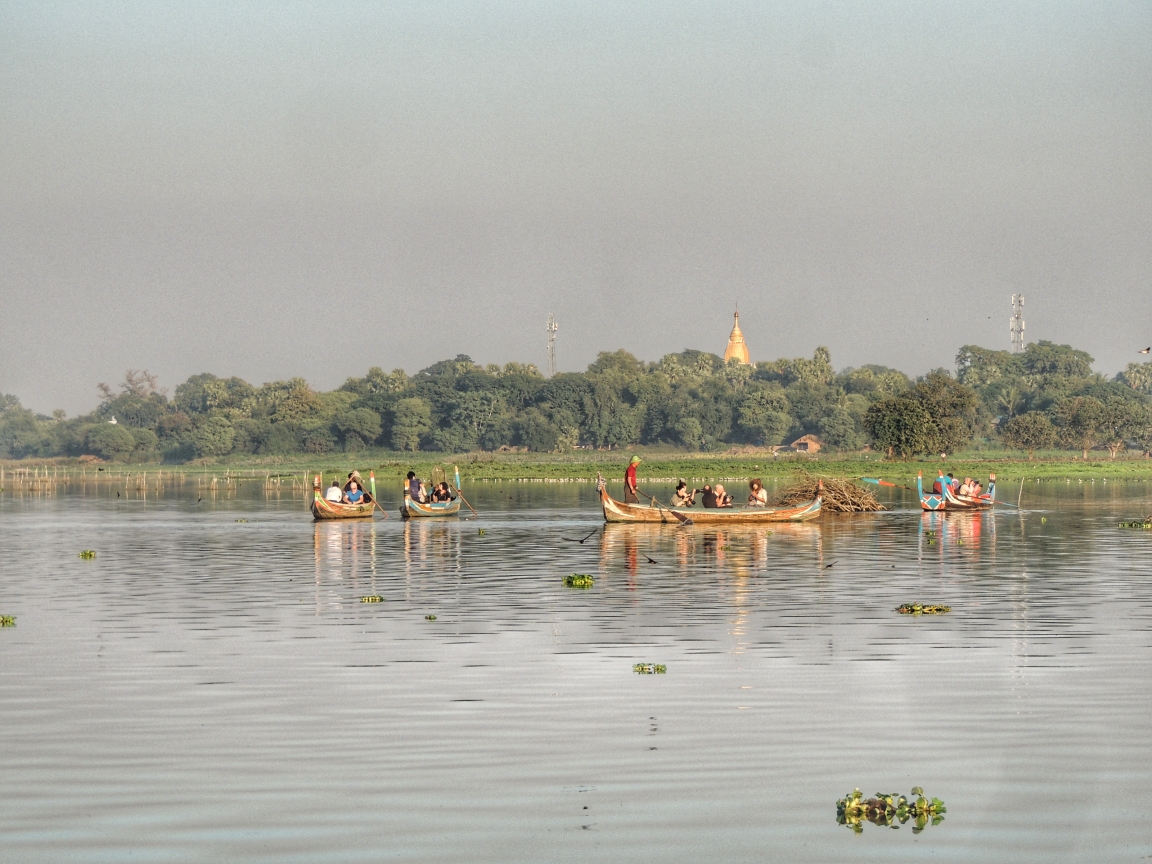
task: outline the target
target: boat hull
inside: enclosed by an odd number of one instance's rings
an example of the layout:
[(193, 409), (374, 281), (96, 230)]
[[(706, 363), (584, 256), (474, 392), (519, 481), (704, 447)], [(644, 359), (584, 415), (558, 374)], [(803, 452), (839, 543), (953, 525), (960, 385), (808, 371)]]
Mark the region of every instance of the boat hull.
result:
[(439, 503), (430, 503), (422, 504), (412, 500), (410, 496), (405, 495), (401, 508), (401, 515), (405, 518), (415, 518), (444, 517), (457, 515), (461, 507), (461, 501), (459, 497), (454, 501)]
[(312, 504), (312, 511), (315, 521), (354, 519), (373, 519), (375, 507), (372, 502), (353, 505), (330, 502), (320, 497), (315, 497)]
[(805, 522), (820, 515), (823, 497), (819, 496), (812, 501), (795, 507), (765, 508), (709, 508), (699, 509), (658, 507), (654, 505), (630, 504), (618, 501), (610, 497), (605, 488), (601, 485), (600, 496), (605, 521), (609, 523), (647, 523), (682, 524), (675, 514), (680, 514), (692, 520), (693, 524), (749, 524), (783, 522)]
[(942, 475), (937, 479), (941, 486), (941, 492), (924, 493), (922, 476), (918, 474), (917, 485), (922, 509), (926, 511), (937, 511), (956, 510), (965, 511), (990, 509), (994, 508), (995, 482), (995, 475), (991, 475), (987, 494), (978, 497), (962, 496), (955, 494)]

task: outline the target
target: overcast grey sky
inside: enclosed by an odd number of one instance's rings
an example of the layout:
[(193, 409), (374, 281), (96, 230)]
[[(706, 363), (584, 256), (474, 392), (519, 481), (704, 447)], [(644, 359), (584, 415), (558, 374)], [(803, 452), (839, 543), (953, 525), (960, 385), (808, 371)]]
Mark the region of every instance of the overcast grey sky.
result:
[(415, 370), (463, 352), (480, 362), (545, 362), (545, 315), (557, 314), (559, 368), (581, 370), (600, 351), (624, 347), (648, 361), (688, 347), (722, 352), (736, 302), (754, 360), (803, 355), (828, 344), (836, 368), (876, 361), (914, 374), (951, 363), (962, 343), (1008, 348), (1009, 294), (1025, 293), (1028, 340), (1050, 339), (1088, 350), (1111, 375), (1152, 342), (1152, 9), (1148, 2), (792, 2), (482, 3), (22, 2), (0, 2), (0, 388), (40, 411), (94, 408), (97, 381), (119, 382), (126, 367), (149, 368), (169, 387), (202, 370), (261, 382), (298, 375), (326, 390), (374, 365)]

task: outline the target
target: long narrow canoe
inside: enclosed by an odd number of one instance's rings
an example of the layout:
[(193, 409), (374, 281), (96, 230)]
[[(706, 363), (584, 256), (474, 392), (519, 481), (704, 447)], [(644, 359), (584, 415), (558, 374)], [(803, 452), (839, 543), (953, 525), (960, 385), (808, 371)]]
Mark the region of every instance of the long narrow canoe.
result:
[(461, 507), (461, 501), (459, 497), (452, 501), (446, 502), (438, 502), (420, 503), (413, 500), (409, 495), (405, 494), (401, 508), (401, 513), (404, 518), (423, 517), (440, 517), (456, 515)]
[(632, 504), (617, 501), (608, 495), (605, 485), (601, 479), (598, 485), (605, 520), (609, 523), (656, 523), (677, 524), (681, 522), (671, 510), (689, 517), (694, 524), (738, 524), (784, 522), (803, 522), (815, 518), (820, 514), (822, 506), (822, 496), (818, 494), (812, 501), (794, 507), (707, 508), (703, 509), (658, 507), (654, 505)]
[(374, 473), (370, 473), (371, 490), (368, 494), (371, 499), (358, 504), (347, 504), (329, 501), (322, 496), (321, 489), (321, 479), (319, 475), (315, 476), (313, 488), (314, 493), (311, 510), (316, 521), (351, 519), (369, 519), (373, 518), (376, 507), (374, 503), (375, 495)]

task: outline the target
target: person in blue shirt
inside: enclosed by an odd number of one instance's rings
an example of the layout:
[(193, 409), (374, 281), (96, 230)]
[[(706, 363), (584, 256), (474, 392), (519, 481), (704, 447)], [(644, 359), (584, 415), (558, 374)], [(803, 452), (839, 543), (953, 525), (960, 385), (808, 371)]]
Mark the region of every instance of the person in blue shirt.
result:
[(350, 481), (344, 495), (344, 502), (348, 504), (358, 504), (362, 503), (364, 496), (362, 490), (359, 489), (358, 484), (354, 481)]
[(420, 479), (416, 477), (414, 471), (408, 471), (407, 476), (408, 494), (412, 500), (418, 503), (426, 503), (427, 499), (427, 495), (424, 485)]

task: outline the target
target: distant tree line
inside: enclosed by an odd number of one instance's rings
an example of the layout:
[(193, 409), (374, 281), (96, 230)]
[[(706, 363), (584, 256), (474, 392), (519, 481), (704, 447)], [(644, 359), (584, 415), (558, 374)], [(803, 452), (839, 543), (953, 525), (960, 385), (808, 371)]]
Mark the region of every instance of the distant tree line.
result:
[(382, 448), (404, 451), (466, 452), (512, 446), (540, 452), (662, 444), (709, 452), (737, 444), (778, 445), (812, 433), (831, 451), (855, 451), (869, 445), (894, 458), (956, 452), (980, 438), (1028, 453), (1058, 447), (1080, 452), (1104, 446), (1113, 456), (1126, 447), (1152, 448), (1152, 363), (1131, 364), (1111, 381), (1091, 371), (1092, 357), (1069, 346), (1040, 341), (1018, 354), (964, 345), (957, 357), (955, 374), (939, 369), (914, 380), (894, 369), (872, 365), (835, 372), (827, 348), (818, 348), (813, 357), (744, 365), (691, 349), (646, 364), (624, 350), (601, 353), (585, 372), (543, 377), (533, 365), (479, 366), (463, 354), (412, 374), (375, 368), (330, 392), (316, 392), (301, 378), (255, 386), (239, 378), (197, 374), (176, 387), (170, 399), (149, 373), (129, 370), (118, 389), (100, 383), (101, 402), (93, 413), (69, 419), (59, 410), (49, 417), (25, 410), (14, 396), (0, 396), (0, 458), (92, 455), (105, 460), (180, 462), (238, 454), (284, 455)]

